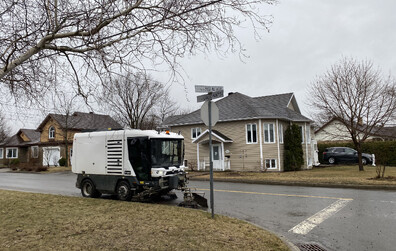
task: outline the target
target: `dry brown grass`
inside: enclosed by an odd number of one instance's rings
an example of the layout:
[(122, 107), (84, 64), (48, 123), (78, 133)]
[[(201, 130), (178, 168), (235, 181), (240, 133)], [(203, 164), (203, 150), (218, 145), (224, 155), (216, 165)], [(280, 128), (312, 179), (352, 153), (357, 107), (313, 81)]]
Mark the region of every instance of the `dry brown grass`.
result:
[[(357, 166), (330, 166), (332, 167), (315, 168), (311, 170), (292, 172), (232, 172), (214, 172), (214, 178), (229, 181), (237, 181), (261, 183), (269, 182), (314, 184), (331, 185), (350, 185), (373, 186), (396, 186), (396, 179), (388, 178), (387, 177), (396, 177), (396, 167), (387, 167), (384, 179), (373, 179), (376, 175), (376, 167), (370, 166), (365, 166), (365, 171), (359, 172)], [(208, 179), (210, 175), (201, 175), (196, 177)], [(193, 172), (192, 176), (197, 175), (197, 172)]]
[(143, 250), (288, 250), (287, 246), (278, 238), (266, 231), (242, 221), (222, 216), (216, 216), (214, 220), (210, 219), (210, 214), (202, 211), (161, 205), (125, 202), (101, 199), (91, 199), (7, 191), (0, 190), (0, 250)]

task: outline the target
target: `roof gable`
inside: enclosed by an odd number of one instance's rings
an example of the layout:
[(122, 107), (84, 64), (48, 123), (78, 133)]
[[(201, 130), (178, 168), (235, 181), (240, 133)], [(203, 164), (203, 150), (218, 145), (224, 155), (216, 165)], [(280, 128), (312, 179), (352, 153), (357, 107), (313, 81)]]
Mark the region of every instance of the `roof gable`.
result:
[(36, 143), (40, 141), (40, 132), (34, 129), (20, 129), (17, 134), (17, 135), (21, 137), (22, 135), (26, 136), (28, 142), (35, 143)]
[[(213, 136), (219, 140), (224, 143), (229, 143), (233, 142), (233, 140), (216, 130), (212, 130), (212, 136)], [(206, 135), (209, 135), (209, 130), (207, 129), (202, 133), (195, 139), (191, 142), (194, 143), (196, 143), (200, 141), (205, 138)]]
[[(26, 146), (36, 144), (40, 142), (40, 132), (39, 132), (34, 129), (20, 129), (16, 134), (6, 139), (1, 145), (4, 146)], [(26, 136), (25, 139), (21, 137), (22, 134)], [(28, 140), (26, 140), (27, 137)]]

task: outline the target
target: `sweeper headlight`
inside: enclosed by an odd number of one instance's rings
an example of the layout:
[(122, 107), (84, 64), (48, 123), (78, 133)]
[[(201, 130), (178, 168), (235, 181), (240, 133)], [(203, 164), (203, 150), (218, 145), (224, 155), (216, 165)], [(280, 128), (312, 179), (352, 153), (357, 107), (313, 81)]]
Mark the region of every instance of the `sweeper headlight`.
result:
[(164, 176), (166, 173), (166, 171), (164, 170), (152, 170), (151, 175), (154, 176)]

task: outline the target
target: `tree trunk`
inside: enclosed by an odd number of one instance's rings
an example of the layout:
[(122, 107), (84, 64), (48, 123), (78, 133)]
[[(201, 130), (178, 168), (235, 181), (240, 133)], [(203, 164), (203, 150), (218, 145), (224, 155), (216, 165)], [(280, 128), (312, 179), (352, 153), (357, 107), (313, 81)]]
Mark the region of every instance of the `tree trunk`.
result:
[(68, 150), (68, 131), (66, 127), (65, 132), (65, 154), (66, 162), (65, 167), (69, 167), (68, 158), (69, 155), (67, 154), (69, 153)]
[(364, 169), (362, 161), (362, 152), (360, 144), (355, 144), (356, 149), (358, 153), (358, 159), (359, 171), (364, 171)]

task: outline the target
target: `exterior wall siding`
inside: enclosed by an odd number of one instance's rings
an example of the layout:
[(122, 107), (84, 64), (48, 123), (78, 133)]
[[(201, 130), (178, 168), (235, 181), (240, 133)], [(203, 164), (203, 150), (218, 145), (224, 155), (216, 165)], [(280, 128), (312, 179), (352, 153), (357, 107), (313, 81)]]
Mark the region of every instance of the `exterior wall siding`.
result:
[[(51, 118), (48, 121), (43, 127), (40, 137), (40, 142), (44, 143), (47, 142), (52, 142), (57, 141), (55, 142), (64, 141), (65, 132), (56, 121)], [(67, 135), (68, 141), (73, 141), (74, 134), (78, 132), (79, 131), (73, 130), (68, 130)], [(55, 136), (53, 139), (49, 139), (49, 129), (52, 125), (55, 129)]]
[[(63, 137), (62, 130), (57, 122), (51, 118), (50, 118), (46, 124), (43, 127), (40, 137), (40, 142), (44, 143), (45, 142), (50, 142), (63, 140)], [(49, 129), (52, 125), (55, 129), (55, 136), (53, 139), (49, 139)]]
[[(279, 125), (282, 124), (283, 134), (289, 125), (288, 121), (274, 120), (261, 120), (261, 130), (259, 129), (260, 119), (253, 120), (224, 122), (217, 123), (212, 129), (218, 131), (234, 141), (231, 143), (224, 143), (224, 156), (229, 158), (231, 170), (240, 171), (261, 171), (260, 141), (260, 137), (259, 133), (261, 132), (262, 148), (263, 168), (265, 168), (265, 159), (276, 159), (276, 169), (267, 169), (267, 171), (284, 171), (284, 143), (279, 142)], [(198, 125), (178, 126), (170, 128), (174, 132), (179, 132), (185, 137), (185, 158), (188, 163), (197, 163), (197, 143), (193, 143), (191, 128), (200, 128), (202, 134), (208, 128), (203, 124)], [(295, 123), (304, 128), (304, 143), (302, 143), (304, 158), (304, 164), (301, 169), (308, 169), (308, 159), (312, 158), (311, 141), (313, 133), (309, 123)], [(209, 160), (209, 147), (207, 141), (210, 136), (206, 135), (199, 139), (199, 161)], [(270, 123), (274, 124), (275, 136), (275, 143), (264, 143), (264, 123)], [(248, 144), (246, 138), (246, 124), (257, 124), (257, 143)], [(213, 145), (221, 142), (213, 135), (212, 139)], [(309, 138), (306, 130), (310, 130), (311, 135)]]
[[(261, 120), (261, 130), (259, 129), (260, 122), (257, 118), (256, 120), (237, 121), (229, 122), (221, 122), (216, 124), (212, 129), (218, 131), (234, 141), (231, 143), (224, 143), (224, 155), (229, 157), (231, 170), (248, 171), (261, 171), (260, 140), (260, 130), (261, 132), (263, 166), (265, 169), (265, 159), (276, 159), (277, 167), (276, 169), (269, 169), (266, 171), (283, 171), (284, 144), (279, 142), (279, 138), (277, 124), (277, 120)], [(193, 141), (191, 133), (191, 128), (200, 128), (202, 133), (208, 129), (203, 123), (198, 125), (178, 126), (170, 128), (174, 132), (179, 132), (185, 137), (185, 159), (189, 162), (193, 161), (195, 163), (197, 160), (197, 144), (191, 142)], [(257, 143), (247, 144), (246, 137), (246, 124), (257, 124)], [(273, 123), (275, 132), (275, 143), (264, 143), (264, 123)], [(199, 160), (202, 161), (209, 156), (209, 150), (208, 143), (204, 142), (208, 140), (208, 135), (203, 136), (205, 137), (199, 139)], [(310, 156), (310, 144), (303, 143), (303, 147), (305, 163), (302, 168), (306, 168), (307, 164), (306, 155), (306, 149), (308, 145), (308, 156)], [(289, 124), (288, 122), (278, 121), (278, 125), (282, 124), (284, 132)], [(219, 143), (216, 137), (212, 137), (212, 141), (215, 143)], [(298, 123), (298, 125), (304, 126), (304, 123)], [(306, 141), (307, 136), (305, 132), (304, 137)]]
[(22, 132), (21, 132), (19, 136), (24, 140), (22, 141), (28, 142), (26, 141), (30, 141), (28, 137)]

